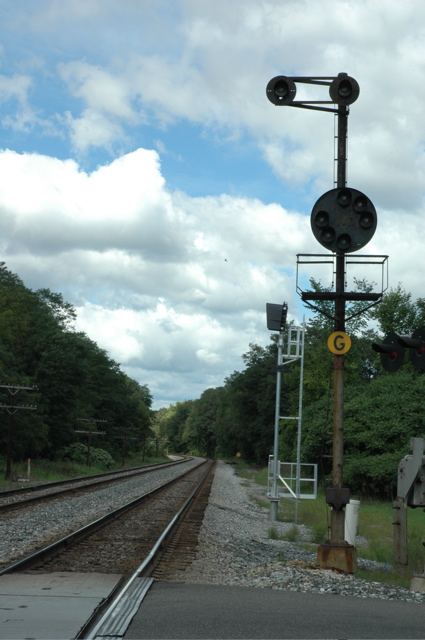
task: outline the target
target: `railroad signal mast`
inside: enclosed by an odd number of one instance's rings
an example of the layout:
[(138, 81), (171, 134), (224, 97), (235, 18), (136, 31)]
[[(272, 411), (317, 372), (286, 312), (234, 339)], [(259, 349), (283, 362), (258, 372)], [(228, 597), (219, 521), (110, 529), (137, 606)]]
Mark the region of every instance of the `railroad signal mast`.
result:
[[(311, 226), (314, 236), (323, 247), (332, 252), (335, 265), (335, 292), (301, 292), (301, 299), (317, 311), (324, 313), (321, 308), (313, 305), (311, 301), (334, 301), (334, 331), (345, 335), (346, 301), (363, 301), (368, 304), (360, 313), (379, 302), (383, 293), (345, 292), (346, 254), (363, 248), (373, 237), (377, 224), (376, 211), (370, 199), (361, 192), (346, 185), (346, 148), (349, 105), (357, 101), (360, 91), (357, 81), (345, 73), (341, 73), (336, 77), (295, 77), (277, 76), (268, 83), (266, 90), (267, 97), (275, 106), (285, 106), (331, 112), (338, 117), (336, 187), (322, 195), (314, 205), (311, 215)], [(331, 516), (330, 540), (318, 548), (318, 562), (323, 566), (329, 566), (352, 573), (356, 570), (356, 548), (345, 541), (345, 506), (350, 500), (350, 490), (343, 485), (343, 418), (345, 353), (334, 353), (334, 388), (332, 485), (326, 489), (326, 502), (332, 507)], [(318, 101), (296, 101), (297, 83), (328, 86), (330, 99)], [(364, 258), (379, 258), (387, 260), (387, 256), (365, 256)], [(322, 259), (311, 262), (322, 263)]]
[[(281, 419), (294, 419), (298, 421), (297, 438), (296, 487), (295, 502), (295, 522), (297, 522), (298, 504), (300, 496), (300, 453), (303, 375), (304, 351), (305, 321), (302, 327), (287, 327), (287, 351), (283, 354), (284, 333), (286, 329), (288, 306), (284, 301), (283, 305), (266, 303), (267, 328), (272, 331), (278, 331), (277, 349), (278, 353), (277, 364), (271, 367), (276, 373), (276, 397), (273, 453), (272, 466), (272, 483), (270, 495), (270, 521), (278, 521), (279, 491), (278, 487), (279, 473), (279, 425)], [(300, 376), (298, 417), (280, 416), (281, 380), (282, 373), (288, 370), (288, 364), (300, 360)]]

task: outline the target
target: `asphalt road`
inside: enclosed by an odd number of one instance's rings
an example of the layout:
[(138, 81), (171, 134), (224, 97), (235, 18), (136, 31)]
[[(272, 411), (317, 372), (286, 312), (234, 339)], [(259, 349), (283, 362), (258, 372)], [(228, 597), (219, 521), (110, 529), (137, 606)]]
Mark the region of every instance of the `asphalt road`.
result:
[(198, 585), (154, 582), (125, 635), (126, 640), (165, 639), (326, 639), (351, 639), (425, 639), (425, 608), (423, 604), (339, 596), (335, 595), (302, 593), (245, 587), (228, 587), (216, 585)]

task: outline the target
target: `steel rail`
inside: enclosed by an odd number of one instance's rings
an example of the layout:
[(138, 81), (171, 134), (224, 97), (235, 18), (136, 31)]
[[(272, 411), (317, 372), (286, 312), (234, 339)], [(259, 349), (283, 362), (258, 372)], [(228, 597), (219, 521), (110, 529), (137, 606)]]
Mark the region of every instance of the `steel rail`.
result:
[[(182, 464), (191, 458), (186, 457), (181, 460), (174, 461), (167, 463), (160, 463), (156, 465), (142, 466), (128, 472), (121, 470), (110, 473), (97, 474), (93, 476), (83, 476), (73, 479), (59, 481), (24, 489), (15, 489), (4, 492), (0, 492), (0, 499), (7, 496), (13, 496), (15, 491), (19, 494), (29, 491), (42, 491), (57, 486), (63, 486), (76, 483), (78, 485), (44, 494), (31, 496), (15, 502), (0, 504), (0, 513), (4, 513), (13, 509), (28, 505), (50, 500), (73, 493), (77, 493), (98, 486), (116, 482), (159, 470)], [(89, 481), (92, 478), (98, 478), (93, 482)]]
[(149, 498), (175, 483), (179, 480), (207, 462), (205, 458), (200, 464), (182, 473), (171, 480), (123, 505), (86, 525), (35, 551), (13, 562), (0, 570), (0, 576), (17, 571), (23, 571), (28, 570), (45, 562), (50, 558), (58, 554), (63, 549), (76, 542), (85, 538), (111, 521), (128, 511), (133, 509)]
[(73, 478), (36, 484), (28, 486), (24, 486), (17, 488), (2, 490), (0, 488), (0, 499), (6, 497), (28, 492), (33, 492), (58, 486), (65, 486), (66, 484), (82, 482), (87, 480), (94, 479), (117, 475), (127, 473), (130, 475), (144, 469), (146, 470), (171, 466), (181, 463), (191, 458), (190, 456), (182, 456), (181, 459), (167, 462), (154, 463), (132, 467), (118, 469), (100, 473), (83, 476), (77, 476)]
[(113, 593), (112, 601), (102, 615), (96, 624), (90, 629), (90, 620), (80, 632), (76, 639), (92, 640), (109, 637), (120, 638), (124, 637), (125, 632), (154, 580), (148, 577), (154, 563), (164, 546), (165, 541), (170, 537), (198, 494), (209, 475), (213, 466), (213, 462), (209, 461), (208, 469), (201, 480), (158, 538), (148, 555), (121, 588), (118, 592)]

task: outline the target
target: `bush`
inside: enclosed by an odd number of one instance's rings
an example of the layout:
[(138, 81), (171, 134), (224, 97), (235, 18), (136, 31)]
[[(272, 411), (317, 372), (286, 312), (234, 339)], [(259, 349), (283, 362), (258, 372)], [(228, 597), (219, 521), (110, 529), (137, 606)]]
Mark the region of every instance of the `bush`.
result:
[(380, 455), (364, 456), (349, 459), (345, 462), (344, 471), (344, 480), (353, 492), (370, 497), (381, 497), (385, 499), (393, 499), (396, 493), (397, 485), (397, 475), (398, 465), (403, 456), (403, 452), (397, 452), (395, 453), (384, 453)]
[[(74, 443), (61, 449), (58, 453), (58, 460), (69, 461), (84, 464), (87, 460), (87, 446), (81, 443)], [(106, 450), (92, 447), (90, 450), (90, 458), (93, 465), (102, 467), (108, 469), (112, 467), (114, 463), (114, 461), (112, 457)]]

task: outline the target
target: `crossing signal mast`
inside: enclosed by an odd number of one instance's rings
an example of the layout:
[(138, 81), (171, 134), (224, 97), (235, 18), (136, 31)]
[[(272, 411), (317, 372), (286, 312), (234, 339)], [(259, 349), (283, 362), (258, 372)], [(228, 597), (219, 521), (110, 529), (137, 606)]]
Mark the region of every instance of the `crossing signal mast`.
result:
[[(315, 292), (301, 291), (301, 297), (309, 306), (333, 319), (335, 331), (345, 335), (346, 301), (363, 301), (368, 304), (357, 315), (380, 301), (383, 293), (349, 292), (345, 290), (347, 255), (362, 248), (373, 238), (377, 225), (377, 215), (374, 205), (366, 195), (356, 189), (346, 186), (346, 147), (349, 106), (359, 98), (360, 89), (356, 80), (345, 73), (341, 73), (336, 77), (298, 77), (276, 76), (267, 83), (266, 96), (273, 105), (317, 110), (334, 113), (338, 117), (336, 187), (322, 195), (315, 204), (311, 213), (311, 226), (314, 236), (323, 247), (332, 252), (335, 266), (335, 292)], [(349, 488), (343, 486), (343, 418), (345, 353), (334, 353), (333, 464), (332, 471), (332, 485), (326, 489), (326, 501), (332, 507), (331, 516), (330, 540), (318, 548), (318, 563), (353, 573), (356, 569), (356, 549), (345, 541), (345, 506), (350, 500)], [(329, 100), (296, 100), (297, 83), (327, 86), (329, 90)], [(299, 265), (305, 263), (305, 258), (309, 259), (311, 264), (324, 262), (322, 255), (300, 254), (296, 257)], [(333, 317), (312, 302), (317, 301), (334, 301), (334, 313)], [(365, 259), (379, 259), (383, 265), (388, 256), (360, 256)]]
[(375, 352), (380, 353), (381, 359), (381, 363), (384, 369), (390, 372), (395, 372), (403, 365), (405, 358), (405, 352), (408, 348), (410, 355), (410, 360), (414, 367), (421, 369), (425, 369), (425, 329), (420, 328), (415, 330), (411, 336), (400, 336), (395, 333), (389, 333), (384, 339), (384, 343), (372, 343), (372, 348)]

